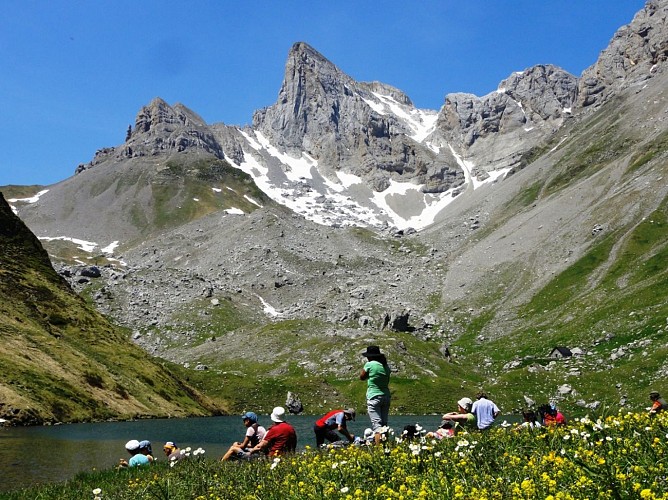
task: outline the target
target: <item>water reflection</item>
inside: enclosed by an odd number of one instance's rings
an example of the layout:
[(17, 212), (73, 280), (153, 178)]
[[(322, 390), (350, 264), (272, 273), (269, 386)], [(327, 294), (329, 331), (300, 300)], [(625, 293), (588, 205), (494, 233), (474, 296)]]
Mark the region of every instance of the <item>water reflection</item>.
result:
[[(232, 442), (243, 438), (245, 429), (239, 416), (146, 420), (131, 422), (94, 423), (22, 428), (0, 428), (0, 491), (19, 489), (33, 485), (67, 480), (79, 472), (112, 468), (116, 466), (120, 458), (128, 458), (123, 445), (130, 439), (147, 439), (152, 442), (154, 453), (159, 460), (163, 460), (162, 445), (167, 441), (174, 441), (181, 447), (204, 448), (208, 457), (221, 457)], [(291, 416), (288, 420), (295, 426), (298, 436), (298, 446), (301, 450), (307, 445), (314, 446), (313, 426), (316, 416)], [(428, 429), (435, 429), (440, 422), (440, 415), (424, 416), (391, 416), (390, 423), (399, 434), (405, 424), (418, 423)], [(369, 423), (367, 415), (358, 415), (357, 421), (349, 423), (349, 428), (355, 435), (361, 435)], [(272, 423), (267, 415), (260, 415), (260, 424), (267, 427)]]

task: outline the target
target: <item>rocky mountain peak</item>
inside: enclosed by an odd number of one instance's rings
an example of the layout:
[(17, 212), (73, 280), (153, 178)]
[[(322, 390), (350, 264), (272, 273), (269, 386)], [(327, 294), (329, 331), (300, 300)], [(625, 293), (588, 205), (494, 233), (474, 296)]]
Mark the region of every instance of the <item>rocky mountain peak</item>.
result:
[(439, 115), (436, 130), (431, 139), (438, 144), (448, 144), (462, 156), (466, 157), (482, 172), (517, 166), (523, 153), (558, 128), (571, 113), (577, 97), (578, 79), (564, 70), (552, 65), (537, 65), (522, 71), (513, 73), (499, 84), (498, 90), (482, 97), (464, 93), (448, 94)]
[(145, 133), (158, 129), (173, 129), (179, 126), (191, 127), (189, 126), (200, 127), (207, 125), (202, 118), (194, 112), (185, 106), (179, 103), (172, 107), (159, 97), (155, 97), (147, 106), (142, 107), (136, 117), (134, 135)]
[[(554, 65), (537, 65), (520, 72), (516, 72), (500, 83), (498, 92), (507, 94), (513, 100), (521, 104), (530, 121), (554, 119), (561, 118), (565, 111), (571, 109), (575, 102), (577, 95), (577, 78), (566, 71)], [(537, 117), (531, 116), (535, 113)]]
[(77, 174), (106, 161), (158, 155), (162, 153), (170, 154), (183, 152), (188, 149), (209, 153), (219, 158), (223, 157), (222, 147), (215, 137), (206, 122), (196, 113), (180, 103), (171, 106), (160, 97), (156, 97), (147, 105), (142, 107), (136, 116), (134, 129), (130, 130), (124, 145), (113, 148), (103, 148), (97, 151), (92, 161), (87, 164), (80, 164), (76, 170)]
[(668, 0), (649, 0), (643, 9), (638, 12), (631, 23), (622, 27), (617, 31), (606, 49), (602, 51), (597, 62), (583, 72), (580, 83), (578, 104), (583, 107), (603, 103), (619, 86), (629, 86), (652, 77), (657, 71), (663, 71), (661, 64), (668, 60)]

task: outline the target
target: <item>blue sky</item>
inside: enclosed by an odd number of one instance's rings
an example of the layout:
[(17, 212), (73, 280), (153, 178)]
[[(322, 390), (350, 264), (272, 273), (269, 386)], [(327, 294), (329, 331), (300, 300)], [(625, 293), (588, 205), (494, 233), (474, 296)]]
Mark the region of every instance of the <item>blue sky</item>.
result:
[(630, 22), (636, 12), (644, 6), (644, 0), (387, 0), (383, 2), (353, 1), (268, 1), (194, 0), (190, 2), (166, 0), (4, 0), (0, 24), (0, 184), (51, 184), (70, 177), (78, 164), (90, 161), (98, 148), (120, 145), (140, 108), (158, 95), (171, 104), (182, 103), (211, 123), (250, 124), (254, 110), (273, 104), (279, 92), (289, 48), (297, 41), (305, 41), (357, 81), (378, 80), (403, 90), (418, 107), (439, 110), (447, 93), (468, 92), (481, 96), (493, 91), (510, 73), (538, 64), (555, 64), (577, 76), (595, 61), (619, 27)]

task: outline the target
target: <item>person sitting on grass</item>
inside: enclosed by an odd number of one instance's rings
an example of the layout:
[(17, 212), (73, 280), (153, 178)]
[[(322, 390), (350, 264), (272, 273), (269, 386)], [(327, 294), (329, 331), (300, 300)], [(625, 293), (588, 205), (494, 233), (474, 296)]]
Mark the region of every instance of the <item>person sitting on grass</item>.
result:
[(486, 430), (491, 428), (495, 420), (501, 412), (495, 403), (489, 399), (487, 395), (484, 391), (480, 391), (476, 396), (476, 400), (471, 407), (471, 413), (475, 415), (477, 426), (479, 430)]
[(326, 440), (333, 443), (341, 440), (335, 430), (342, 434), (351, 444), (354, 440), (354, 435), (349, 432), (347, 428), (347, 421), (355, 420), (356, 412), (351, 407), (343, 410), (332, 410), (315, 422), (314, 429), (316, 440), (316, 446), (321, 447)]
[(139, 442), (140, 448), (140, 453), (141, 453), (146, 456), (149, 460), (149, 462), (153, 462), (154, 458), (152, 450), (151, 442), (147, 440), (143, 440)]
[(454, 423), (455, 432), (461, 429), (470, 431), (476, 428), (476, 417), (471, 411), (473, 401), (467, 397), (463, 397), (458, 402), (458, 408), (457, 412), (451, 412), (447, 413), (442, 416), (443, 421), (450, 421)]
[(556, 402), (552, 401), (547, 405), (542, 405), (539, 409), (539, 413), (542, 417), (543, 425), (547, 427), (556, 426), (562, 426), (566, 424), (566, 420), (563, 414), (557, 409)]
[(454, 437), (455, 433), (455, 423), (451, 420), (443, 420), (437, 430), (432, 432), (428, 432), (425, 436), (426, 438), (440, 440), (444, 438), (449, 438)]
[(127, 460), (123, 459), (120, 460), (119, 467), (123, 468), (149, 465), (151, 463), (146, 455), (142, 454), (140, 450), (140, 442), (137, 440), (131, 440), (126, 443), (125, 447), (131, 458)]
[(266, 435), (266, 429), (258, 424), (258, 416), (253, 412), (246, 412), (241, 417), (243, 422), (247, 429), (244, 438), (242, 442), (234, 442), (230, 447), (221, 460), (225, 461), (233, 459), (249, 459), (251, 456), (250, 449), (258, 445)]
[(543, 426), (541, 424), (539, 421), (539, 418), (535, 411), (522, 411), (523, 418), (523, 422), (516, 427), (515, 430), (527, 429), (535, 429)]
[(172, 441), (167, 441), (163, 447), (163, 451), (166, 456), (168, 461), (178, 461), (186, 457), (187, 455), (181, 451), (179, 447)]
[(295, 452), (297, 444), (297, 435), (293, 426), (285, 421), (285, 409), (282, 407), (275, 407), (272, 412), (270, 417), (274, 424), (270, 427), (262, 440), (255, 446), (248, 451), (252, 454), (259, 452), (263, 452), (269, 457), (276, 457)]
[(664, 399), (660, 397), (659, 391), (651, 391), (648, 398), (652, 401), (652, 405), (649, 411), (651, 415), (664, 411), (668, 410), (668, 405)]

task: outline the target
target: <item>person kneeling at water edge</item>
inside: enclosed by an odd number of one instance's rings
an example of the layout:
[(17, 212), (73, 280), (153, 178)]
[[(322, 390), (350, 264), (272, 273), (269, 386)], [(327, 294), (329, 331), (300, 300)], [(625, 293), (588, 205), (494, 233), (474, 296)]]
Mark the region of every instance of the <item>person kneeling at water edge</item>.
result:
[(333, 410), (329, 412), (317, 421), (314, 426), (314, 431), (316, 439), (316, 447), (324, 445), (325, 439), (332, 443), (340, 440), (339, 435), (334, 431), (336, 430), (344, 436), (350, 442), (354, 442), (354, 436), (348, 431), (346, 422), (350, 420), (355, 420), (356, 413), (354, 409), (350, 408), (343, 410)]
[(258, 424), (258, 416), (253, 412), (246, 412), (241, 417), (245, 426), (247, 427), (246, 433), (242, 442), (235, 442), (228, 450), (222, 458), (223, 461), (234, 459), (249, 459), (251, 455), (250, 449), (256, 446), (262, 441), (266, 434), (266, 429)]
[(121, 459), (120, 462), (119, 467), (132, 467), (148, 465), (150, 464), (149, 458), (145, 455), (141, 453), (140, 442), (137, 440), (130, 440), (125, 444), (126, 451), (130, 454), (131, 458), (129, 460)]
[(248, 451), (252, 454), (262, 451), (268, 456), (271, 457), (281, 456), (295, 451), (297, 444), (297, 435), (293, 426), (285, 421), (285, 409), (282, 407), (275, 407), (270, 416), (271, 419), (274, 423), (267, 431), (263, 439), (255, 446)]

